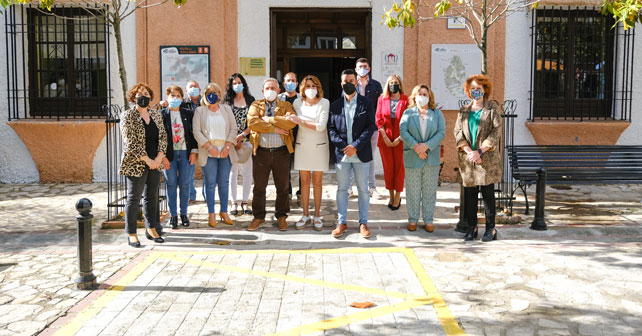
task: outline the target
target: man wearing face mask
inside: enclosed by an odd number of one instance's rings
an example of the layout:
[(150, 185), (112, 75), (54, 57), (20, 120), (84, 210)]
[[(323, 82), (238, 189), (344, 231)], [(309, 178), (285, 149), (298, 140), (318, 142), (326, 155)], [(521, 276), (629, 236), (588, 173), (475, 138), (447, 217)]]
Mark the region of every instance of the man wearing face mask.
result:
[(266, 193), (270, 172), (272, 172), (274, 183), (277, 193), (275, 205), (275, 215), (280, 231), (286, 231), (288, 227), (286, 220), (290, 208), (288, 193), (289, 182), (290, 160), (293, 149), (293, 138), (291, 130), (296, 124), (288, 120), (288, 116), (296, 114), (291, 104), (285, 101), (278, 100), (279, 86), (277, 80), (273, 78), (264, 79), (262, 92), (265, 98), (253, 102), (248, 111), (248, 126), (251, 130), (250, 141), (253, 147), (253, 174), (254, 184), (252, 205), (254, 218), (247, 229), (251, 231), (257, 230), (265, 221), (266, 211)]
[[(383, 92), (380, 82), (371, 78), (369, 60), (366, 58), (359, 58), (356, 62), (355, 70), (357, 74), (357, 91), (360, 95), (368, 98), (372, 103), (376, 112), (379, 98)], [(369, 168), (368, 182), (370, 195), (371, 197), (376, 190), (376, 184), (374, 163), (373, 161)], [(373, 153), (376, 151), (378, 139), (378, 133), (374, 131), (371, 141), (371, 150)], [(352, 183), (353, 178), (351, 174), (350, 180)], [(351, 188), (349, 190), (351, 193)]]
[[(296, 73), (290, 72), (284, 75), (283, 82), (283, 86), (286, 92), (283, 92), (278, 95), (278, 99), (282, 101), (286, 101), (293, 105), (295, 100), (299, 98), (299, 95), (296, 91), (299, 85)], [(293, 131), (294, 142), (296, 142), (296, 138), (298, 133), (298, 126), (295, 126), (292, 131)], [(290, 184), (288, 188), (290, 199), (292, 195), (292, 190), (291, 173), (289, 177)], [(299, 177), (299, 189), (296, 193), (297, 197), (301, 196), (300, 195), (300, 190), (301, 182)]]
[(337, 201), (338, 219), (337, 226), (332, 232), (333, 237), (338, 238), (347, 230), (347, 223), (346, 219), (348, 203), (348, 190), (351, 186), (349, 174), (353, 173), (356, 181), (359, 199), (358, 199), (360, 234), (365, 238), (370, 238), (370, 231), (367, 225), (370, 196), (368, 190), (368, 170), (373, 158), (370, 142), (372, 135), (376, 130), (375, 119), (375, 110), (371, 101), (357, 93), (356, 88), (357, 79), (355, 71), (346, 68), (341, 75), (341, 83), (344, 95), (330, 105), (328, 125), (330, 140), (335, 145), (336, 165), (336, 175), (338, 184), (337, 195)]

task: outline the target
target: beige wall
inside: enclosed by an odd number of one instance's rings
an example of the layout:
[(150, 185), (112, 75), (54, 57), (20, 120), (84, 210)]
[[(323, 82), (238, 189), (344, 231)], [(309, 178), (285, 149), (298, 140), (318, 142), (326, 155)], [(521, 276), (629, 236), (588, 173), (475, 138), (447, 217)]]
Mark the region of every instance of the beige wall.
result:
[[(160, 86), (160, 56), (159, 49), (161, 45), (210, 45), (210, 61), (211, 81), (216, 82), (223, 87), (229, 75), (238, 71), (237, 42), (237, 0), (189, 0), (186, 5), (177, 8), (170, 2), (160, 6), (137, 10), (136, 16), (137, 74), (138, 81), (147, 83), (156, 91)], [(155, 101), (163, 98), (164, 92), (155, 92)]]
[[(431, 44), (470, 44), (474, 43), (466, 29), (447, 29), (447, 19), (442, 19), (422, 21), (413, 28), (406, 28), (405, 33), (404, 60), (404, 84), (406, 88), (411, 88), (418, 84), (426, 84), (430, 86), (431, 71), (430, 67), (431, 61)], [(504, 100), (505, 36), (505, 20), (498, 20), (490, 29), (488, 35), (488, 58), (487, 62), (488, 68), (487, 72), (493, 84), (491, 98), (500, 102)], [(454, 181), (456, 176), (454, 169), (457, 165), (457, 160), (455, 148), (453, 130), (458, 111), (450, 111), (443, 111), (447, 126), (445, 138), (442, 144), (445, 146), (445, 163), (441, 176), (441, 180)], [(421, 15), (425, 17), (432, 17), (432, 8), (421, 7)], [(439, 97), (434, 98), (439, 102)]]

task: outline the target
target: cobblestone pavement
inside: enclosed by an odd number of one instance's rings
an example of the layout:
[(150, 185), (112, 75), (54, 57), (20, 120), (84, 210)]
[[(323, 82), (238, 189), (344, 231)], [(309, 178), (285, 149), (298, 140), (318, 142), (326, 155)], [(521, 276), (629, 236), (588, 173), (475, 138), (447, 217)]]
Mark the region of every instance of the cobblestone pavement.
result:
[[(238, 216), (236, 226), (205, 227), (206, 206), (202, 201), (190, 207), (193, 225), (186, 229), (170, 230), (163, 245), (151, 243), (139, 232), (145, 246), (141, 249), (128, 248), (123, 230), (99, 230), (99, 224), (105, 217), (106, 185), (0, 185), (0, 214), (12, 220), (0, 224), (0, 336), (45, 334), (78, 335), (260, 335), (272, 333), (347, 335), (452, 335), (456, 334), (481, 335), (642, 335), (642, 191), (638, 186), (547, 188), (548, 231), (538, 232), (527, 229), (532, 217), (523, 215), (523, 203), (518, 201), (515, 212), (524, 217), (521, 225), (498, 225), (499, 241), (464, 243), (453, 228), (457, 221), (458, 185), (444, 183), (439, 192), (435, 233), (405, 231), (405, 207), (395, 213), (386, 208), (387, 197), (375, 198), (370, 216), (373, 238), (367, 241), (358, 235), (356, 221), (349, 222), (349, 234), (338, 240), (328, 235), (334, 220), (333, 184), (326, 183), (323, 212), (326, 229), (319, 233), (310, 230), (279, 232), (270, 220), (257, 232), (242, 231), (251, 216)], [(93, 292), (73, 290), (73, 279), (76, 275), (75, 200), (86, 196), (94, 202), (94, 271), (103, 287)], [(377, 305), (367, 310), (348, 307), (351, 302), (371, 301)], [(351, 199), (349, 218), (356, 217), (356, 199)], [(291, 224), (300, 216), (300, 208), (293, 206)]]

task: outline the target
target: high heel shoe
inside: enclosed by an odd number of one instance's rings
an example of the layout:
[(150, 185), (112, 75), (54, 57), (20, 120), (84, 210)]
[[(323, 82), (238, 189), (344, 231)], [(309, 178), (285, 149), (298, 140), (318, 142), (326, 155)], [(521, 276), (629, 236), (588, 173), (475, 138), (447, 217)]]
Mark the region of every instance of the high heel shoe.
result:
[(223, 223), (229, 225), (233, 225), (235, 224), (233, 220), (227, 216), (224, 217), (223, 214), (227, 215), (227, 213), (219, 212), (218, 214)]
[(164, 243), (164, 239), (162, 237), (158, 236), (159, 237), (154, 237), (150, 234), (148, 230), (145, 230), (145, 233), (146, 237), (148, 240), (152, 240), (157, 243)]
[(213, 228), (216, 227), (217, 223), (215, 214), (213, 213), (209, 213), (208, 216), (208, 226)]
[(472, 240), (477, 238), (478, 236), (478, 229), (476, 226), (473, 231), (469, 229), (464, 237), (464, 241), (472, 241)]
[(232, 211), (231, 209), (230, 214), (235, 216), (238, 215), (238, 204), (235, 202), (233, 202), (232, 205)]
[(141, 245), (140, 241), (136, 240), (138, 241), (132, 242), (130, 238), (132, 238), (128, 236), (128, 245), (135, 248), (140, 248), (141, 246)]
[(251, 214), (254, 212), (248, 206), (248, 202), (242, 202), (241, 205), (241, 209), (244, 214)]
[(492, 229), (490, 230), (486, 230), (481, 240), (482, 242), (486, 242), (494, 240), (497, 240), (497, 231), (496, 229)]

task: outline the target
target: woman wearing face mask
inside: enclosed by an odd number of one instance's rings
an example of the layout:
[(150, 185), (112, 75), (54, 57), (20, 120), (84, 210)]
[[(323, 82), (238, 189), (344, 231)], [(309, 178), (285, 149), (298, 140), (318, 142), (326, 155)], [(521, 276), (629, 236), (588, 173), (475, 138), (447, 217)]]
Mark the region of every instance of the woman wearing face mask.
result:
[[(329, 144), (326, 128), (330, 102), (323, 97), (323, 90), (319, 79), (312, 75), (308, 75), (301, 82), (300, 87), (301, 97), (294, 102), (293, 106), (297, 114), (289, 116), (289, 120), (300, 126), (295, 146), (294, 169), (300, 171), (301, 183), (301, 200), (303, 211), (303, 217), (294, 225), (297, 230), (303, 229), (307, 223), (312, 221), (314, 230), (321, 231), (323, 227), (320, 211), (322, 196), (322, 183), (323, 173), (329, 169)], [(314, 189), (314, 197), (315, 209), (313, 221), (309, 215), (310, 185), (312, 181)]]
[(434, 229), (433, 220), (439, 173), (441, 143), (444, 137), (446, 126), (443, 114), (436, 106), (433, 92), (425, 85), (418, 85), (413, 90), (409, 99), (410, 107), (405, 110), (400, 122), (400, 133), (403, 141), (406, 188), (406, 202), (408, 214), (408, 231), (415, 231), (421, 211), (425, 230), (432, 233)]
[(147, 84), (137, 83), (126, 93), (127, 101), (136, 104), (122, 114), (120, 123), (123, 143), (123, 150), (119, 173), (125, 176), (127, 185), (127, 196), (125, 210), (125, 223), (129, 246), (142, 247), (137, 237), (137, 222), (140, 199), (143, 198), (143, 210), (145, 217), (146, 237), (158, 243), (164, 242), (156, 230), (160, 228), (158, 206), (158, 191), (163, 160), (167, 149), (167, 135), (164, 131), (162, 116), (158, 111), (148, 108), (154, 93)]
[[(246, 81), (242, 75), (238, 73), (234, 73), (229, 77), (227, 85), (225, 95), (223, 99), (224, 104), (231, 106), (236, 122), (238, 134), (236, 137), (235, 148), (238, 154), (244, 151), (251, 153), (252, 149), (252, 145), (249, 141), (250, 130), (247, 126), (247, 113), (250, 105), (254, 102), (255, 98), (250, 94)], [(252, 184), (252, 159), (251, 154), (246, 156), (248, 158), (243, 162), (238, 162), (232, 165), (229, 183), (230, 187), (230, 193), (229, 198), (232, 203), (232, 210), (229, 212), (233, 215), (239, 215), (238, 204), (240, 200), (241, 204), (241, 214), (252, 214), (252, 211), (248, 204), (248, 200)], [(242, 200), (237, 199), (237, 189), (239, 168), (242, 168), (243, 174), (243, 179)]]
[(401, 201), (401, 192), (403, 191), (404, 179), (403, 152), (402, 139), (399, 132), (399, 123), (405, 110), (408, 105), (408, 97), (404, 94), (401, 79), (398, 75), (390, 75), (388, 78), (382, 94), (378, 99), (375, 121), (379, 131), (378, 147), (381, 155), (384, 172), (385, 187), (389, 192), (390, 196), (388, 206), (393, 211), (399, 209)]
[(165, 129), (168, 139), (167, 155), (163, 162), (165, 170), (164, 173), (170, 216), (169, 226), (173, 229), (178, 228), (177, 199), (177, 186), (179, 191), (181, 224), (186, 227), (189, 226), (189, 219), (187, 213), (189, 198), (191, 167), (196, 162), (198, 150), (192, 131), (193, 111), (183, 104), (183, 92), (181, 88), (177, 86), (169, 86), (166, 91), (168, 107), (162, 109), (161, 112)]
[(488, 78), (484, 75), (474, 75), (467, 79), (464, 86), (464, 91), (473, 101), (460, 109), (454, 130), (456, 145), (458, 152), (459, 168), (464, 188), (464, 209), (468, 224), (468, 230), (463, 240), (468, 241), (472, 240), (478, 236), (477, 222), (478, 196), (480, 189), (484, 200), (486, 227), (482, 240), (484, 242), (497, 239), (497, 232), (495, 228), (495, 207), (494, 184), (501, 181), (502, 173), (502, 160), (499, 146), (501, 142), (502, 127), (503, 123), (499, 106), (495, 102), (488, 100), (492, 87)]
[(235, 147), (237, 135), (237, 125), (231, 107), (224, 104), (220, 104), (221, 90), (217, 84), (211, 82), (203, 92), (202, 105), (197, 108), (193, 121), (194, 137), (198, 144), (198, 162), (203, 172), (206, 189), (206, 199), (208, 210), (208, 224), (211, 228), (216, 226), (215, 205), (215, 192), (217, 185), (220, 205), (219, 217), (224, 223), (230, 225), (234, 224), (227, 212), (229, 187), (229, 176), (232, 164), (238, 162)]

